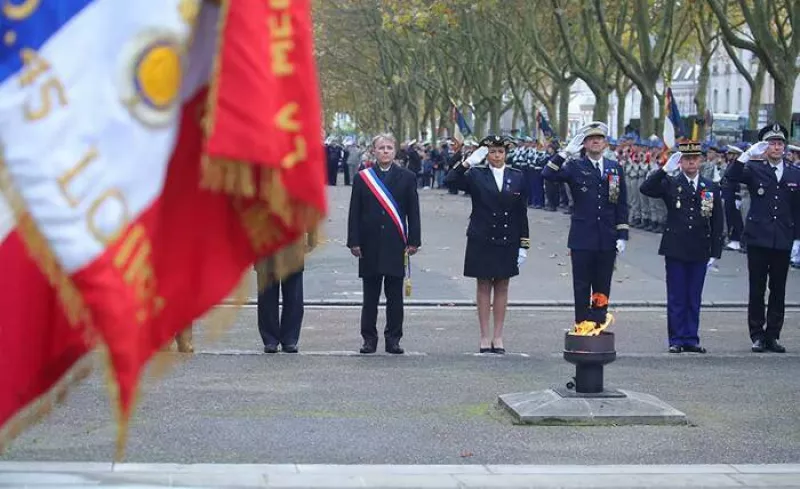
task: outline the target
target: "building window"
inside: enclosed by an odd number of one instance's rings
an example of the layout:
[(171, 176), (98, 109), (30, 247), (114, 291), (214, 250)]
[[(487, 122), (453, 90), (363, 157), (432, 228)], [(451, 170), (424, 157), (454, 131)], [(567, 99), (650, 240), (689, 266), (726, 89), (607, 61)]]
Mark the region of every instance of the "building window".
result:
[(730, 89), (726, 89), (725, 92), (725, 111), (726, 113), (730, 113)]
[(716, 64), (714, 64), (712, 68), (712, 73), (713, 75), (717, 75), (718, 73), (718, 65)]
[(713, 112), (717, 112), (718, 104), (718, 90), (714, 89), (713, 93), (712, 106), (712, 110)]
[(743, 100), (743, 90), (742, 88), (738, 88), (737, 95), (737, 112), (740, 113), (743, 111), (743, 104), (742, 106)]

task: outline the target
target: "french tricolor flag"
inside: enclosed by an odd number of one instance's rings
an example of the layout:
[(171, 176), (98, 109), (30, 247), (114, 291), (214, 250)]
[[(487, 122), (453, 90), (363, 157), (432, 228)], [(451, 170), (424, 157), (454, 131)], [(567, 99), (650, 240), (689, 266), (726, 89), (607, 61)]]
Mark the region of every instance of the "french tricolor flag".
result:
[(103, 352), (115, 381), (112, 404), (118, 409), (122, 441), (136, 398), (139, 381), (146, 364), (165, 343), (229, 294), (254, 262), (284, 249), (317, 225), (326, 212), (319, 106), (308, 1), (266, 2), (259, 0), (66, 0), (49, 2), (10, 2), (2, 8), (0, 67), (0, 309), (0, 449), (26, 427), (48, 413), (73, 383), (88, 374), (94, 349)]

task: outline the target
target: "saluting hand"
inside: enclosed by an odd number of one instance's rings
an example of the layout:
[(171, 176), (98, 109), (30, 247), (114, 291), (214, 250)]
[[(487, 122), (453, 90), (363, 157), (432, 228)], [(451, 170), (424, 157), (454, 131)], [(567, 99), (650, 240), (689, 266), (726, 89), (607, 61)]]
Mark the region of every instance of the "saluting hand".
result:
[(671, 173), (678, 169), (682, 155), (681, 151), (676, 153), (672, 154), (667, 161), (663, 167), (664, 172)]
[(581, 149), (582, 149), (585, 138), (585, 134), (582, 132), (580, 132), (570, 140), (565, 150), (568, 155), (573, 156), (578, 155)]
[(464, 161), (463, 165), (467, 168), (479, 164), (488, 154), (488, 147), (482, 146), (476, 150)]
[(761, 141), (751, 146), (748, 150), (742, 153), (736, 160), (746, 164), (750, 159), (754, 157), (758, 157), (764, 154), (769, 145), (769, 143), (765, 141)]

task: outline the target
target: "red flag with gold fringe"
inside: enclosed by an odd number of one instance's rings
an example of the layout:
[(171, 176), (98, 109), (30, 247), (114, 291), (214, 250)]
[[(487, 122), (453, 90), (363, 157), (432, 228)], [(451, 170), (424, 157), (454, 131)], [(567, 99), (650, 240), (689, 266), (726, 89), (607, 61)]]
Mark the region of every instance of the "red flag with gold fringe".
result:
[[(121, 81), (126, 116), (104, 108), (114, 103), (99, 96), (89, 101), (83, 88), (96, 80), (56, 78), (70, 102), (31, 122), (21, 98), (18, 107), (0, 107), (0, 139), (19, 142), (4, 148), (3, 172), (7, 177), (3, 188), (28, 226), (16, 226), (10, 237), (0, 241), (0, 267), (21, 259), (20, 254), (33, 257), (14, 269), (30, 286), (17, 290), (4, 279), (0, 293), (15, 310), (12, 323), (4, 325), (1, 348), (21, 345), (24, 328), (34, 328), (38, 343), (23, 345), (37, 354), (6, 357), (0, 373), (0, 447), (62, 397), (71, 381), (86, 373), (87, 352), (99, 345), (113, 374), (112, 392), (120, 423), (117, 459), (121, 457), (143, 370), (159, 349), (206, 311), (225, 298), (257, 259), (280, 256), (275, 265), (277, 275), (287, 274), (303, 264), (304, 234), (317, 228), (326, 210), (319, 99), (312, 45), (309, 0), (208, 0), (193, 9), (187, 0), (143, 0), (125, 8), (101, 9), (112, 0), (79, 0), (71, 13), (45, 4), (15, 27), (22, 33), (30, 22), (31, 32), (49, 32), (47, 42), (92, 33), (91, 25), (117, 23), (132, 34), (121, 46), (109, 46), (109, 56), (116, 64), (104, 60), (109, 83)], [(50, 157), (60, 148), (31, 149), (29, 141), (47, 136), (49, 117), (70, 124), (62, 129), (67, 165)], [(92, 60), (72, 59), (42, 49), (54, 78)], [(36, 300), (46, 302), (45, 312), (9, 301), (42, 289)], [(39, 76), (28, 63), (21, 63), (16, 73), (0, 73), (19, 80)], [(92, 124), (86, 124), (79, 111), (94, 109)], [(21, 370), (32, 380), (23, 385), (13, 377)], [(87, 151), (78, 144), (88, 139), (95, 142)], [(36, 253), (53, 258), (48, 266)], [(162, 14), (178, 11), (181, 17)]]

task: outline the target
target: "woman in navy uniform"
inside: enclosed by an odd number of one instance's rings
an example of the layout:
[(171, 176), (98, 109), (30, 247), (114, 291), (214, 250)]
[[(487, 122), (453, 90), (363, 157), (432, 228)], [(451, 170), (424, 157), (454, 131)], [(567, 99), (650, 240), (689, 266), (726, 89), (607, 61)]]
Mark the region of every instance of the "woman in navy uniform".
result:
[[(663, 200), (667, 208), (667, 221), (658, 253), (665, 257), (667, 296), (667, 321), (670, 353), (690, 352), (706, 353), (706, 349), (700, 345), (698, 336), (701, 298), (706, 272), (713, 262), (721, 257), (724, 221), (720, 187), (709, 179), (700, 176), (698, 169), (702, 154), (701, 144), (694, 142), (679, 143), (679, 152), (672, 155), (663, 167), (649, 176), (640, 187), (641, 193), (651, 198)], [(680, 167), (681, 172), (674, 176), (669, 176)]]
[[(528, 193), (525, 179), (522, 171), (506, 166), (506, 152), (509, 144), (505, 138), (498, 136), (488, 136), (481, 141), (480, 147), (461, 164), (450, 171), (446, 179), (448, 183), (469, 192), (472, 200), (472, 210), (468, 227), (464, 271), (464, 276), (477, 278), (476, 298), (480, 330), (480, 352), (504, 354), (503, 328), (508, 298), (508, 290), (510, 278), (519, 274), (519, 267), (527, 257), (527, 250), (530, 245), (527, 212)], [(490, 308), (494, 319), (494, 330), (490, 337), (489, 324)], [(488, 165), (479, 165), (484, 158)]]
[[(576, 325), (588, 320), (600, 324), (607, 322), (607, 306), (616, 256), (624, 252), (629, 231), (626, 181), (622, 167), (617, 162), (603, 157), (607, 144), (608, 127), (601, 122), (592, 122), (581, 128), (563, 151), (553, 156), (543, 170), (543, 177), (549, 181), (568, 184), (574, 200), (574, 206), (568, 240), (572, 265)], [(599, 300), (600, 307), (590, 307), (590, 300), (603, 295), (605, 300)]]
[[(728, 167), (727, 176), (732, 183), (744, 183), (749, 191), (751, 202), (744, 229), (743, 240), (747, 248), (749, 287), (748, 320), (749, 332), (752, 343), (751, 351), (759, 353), (766, 351), (783, 353), (787, 350), (778, 342), (784, 321), (785, 305), (785, 289), (791, 253), (800, 251), (800, 170), (783, 159), (788, 133), (786, 128), (777, 123), (764, 126), (759, 133), (760, 141), (743, 153)], [(765, 315), (764, 299), (768, 283), (769, 293), (767, 310)]]

